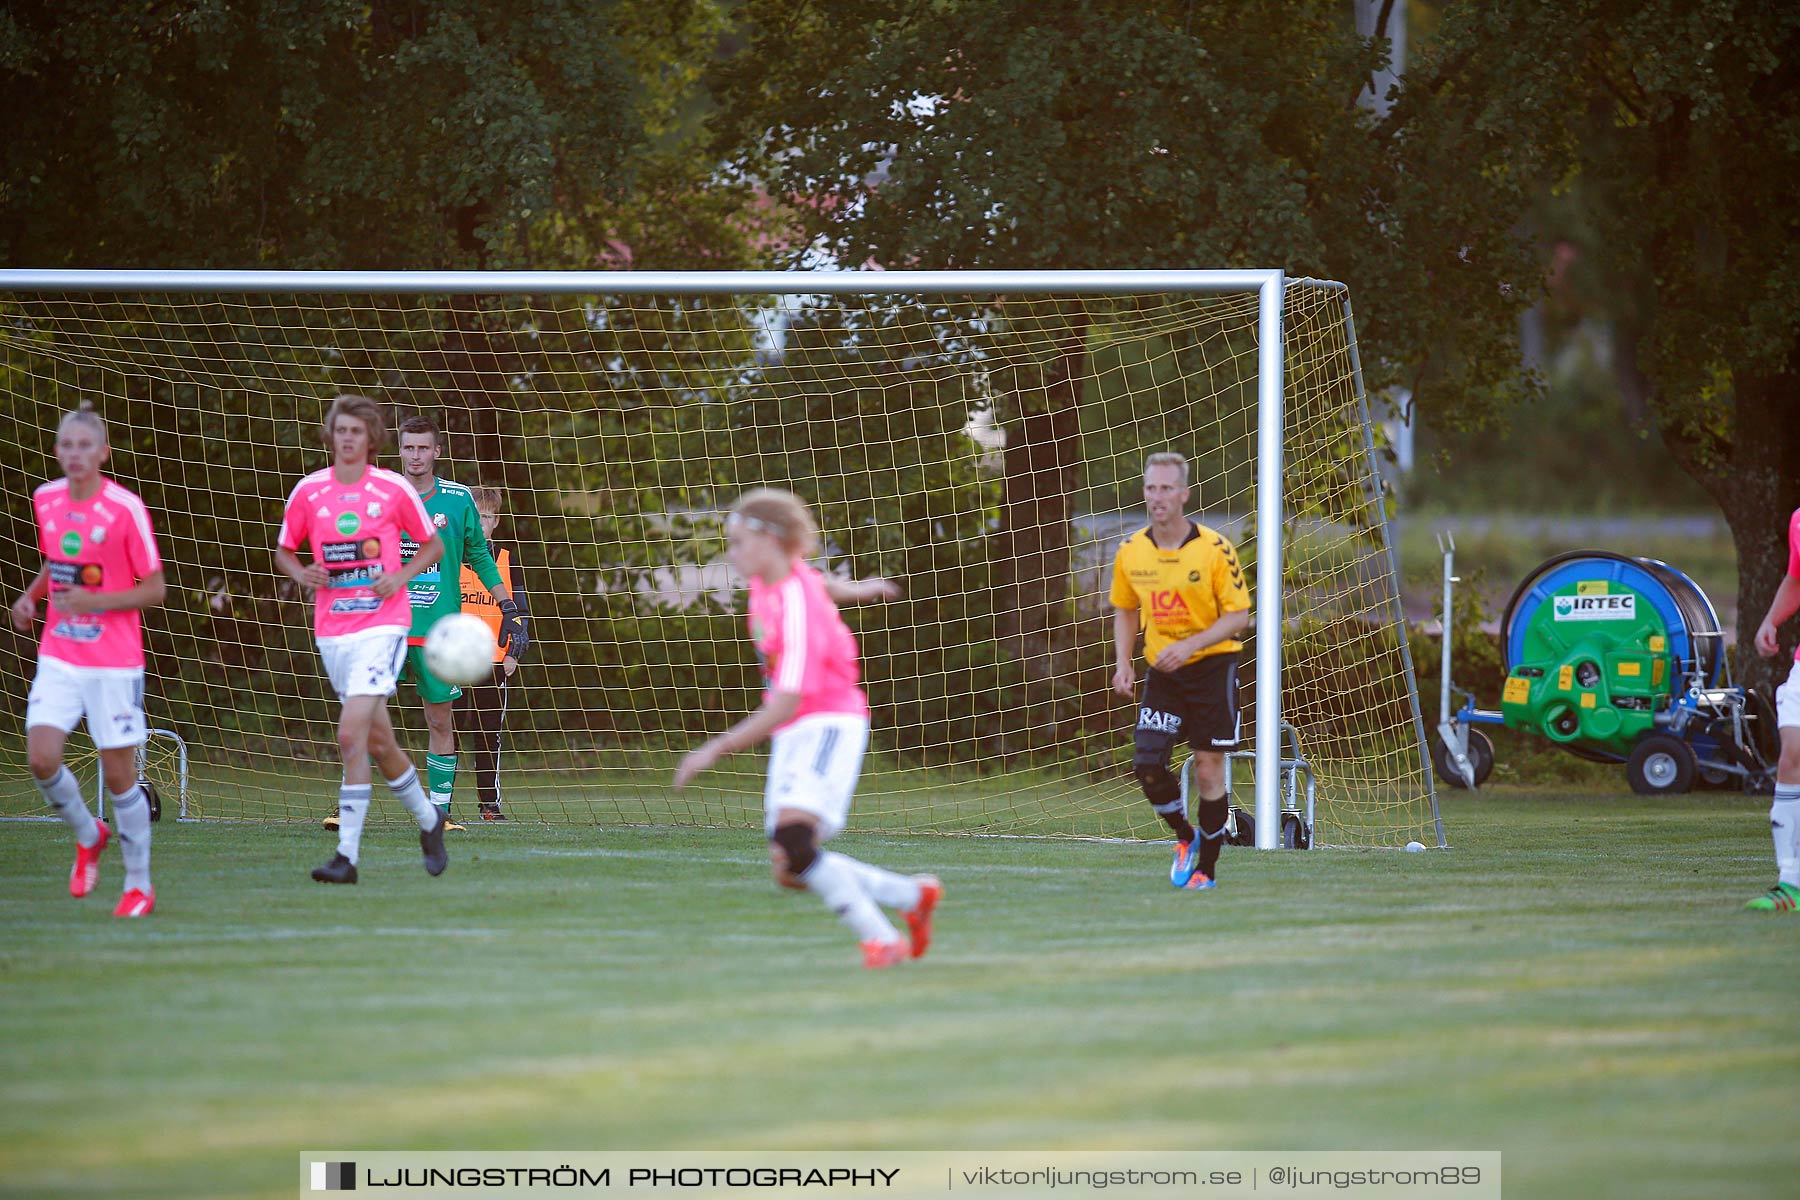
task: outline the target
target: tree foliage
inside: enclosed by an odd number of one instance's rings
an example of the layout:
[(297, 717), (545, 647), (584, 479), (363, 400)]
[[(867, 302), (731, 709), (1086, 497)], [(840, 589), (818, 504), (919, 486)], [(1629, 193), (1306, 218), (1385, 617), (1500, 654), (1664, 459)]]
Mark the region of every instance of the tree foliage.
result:
[(1557, 6), (1460, 4), (1447, 9), (1435, 43), (1413, 67), (1392, 118), (1410, 172), (1430, 189), (1448, 174), (1493, 180), (1503, 204), (1488, 218), (1495, 228), (1570, 237), (1583, 251), (1575, 282), (1591, 310), (1615, 323), (1627, 386), (1641, 392), (1669, 451), (1717, 502), (1734, 530), (1740, 566), (1740, 646), (1745, 648), (1786, 566), (1786, 518), (1800, 503), (1800, 429), (1792, 419), (1800, 386), (1800, 294), (1793, 285), (1800, 256), (1800, 223), (1792, 199), (1800, 190), (1800, 8), (1774, 0), (1711, 0), (1707, 2), (1584, 0)]
[[(1793, 195), (1800, 190), (1800, 10), (1776, 0), (1585, 0), (1565, 5), (1447, 4), (1379, 121), (1351, 102), (1385, 52), (1384, 39), (1358, 40), (1340, 6), (1310, 3), (1130, 3), (1094, 0), (1031, 7), (942, 0), (804, 5), (752, 0), (742, 8), (748, 47), (721, 71), (723, 145), (793, 206), (808, 237), (842, 261), (900, 267), (1064, 267), (1279, 266), (1352, 284), (1370, 384), (1409, 383), (1416, 402), (1473, 419), (1540, 392), (1543, 382), (1520, 361), (1516, 317), (1543, 297), (1556, 196), (1579, 211), (1600, 311), (1617, 322), (1628, 383), (1640, 382), (1673, 456), (1722, 506), (1738, 538), (1749, 626), (1780, 573), (1781, 523), (1800, 500), (1800, 433), (1784, 415), (1799, 379)], [(1076, 486), (1060, 455), (1051, 454), (1051, 476), (1018, 489), (1036, 506)], [(1013, 420), (1029, 441), (1034, 405), (1021, 398)], [(1069, 431), (1040, 431), (1054, 445)]]
[[(1108, 445), (1108, 483), (1142, 447), (1109, 438), (1123, 391), (1157, 397), (1131, 420), (1146, 441), (1181, 436), (1200, 460), (1231, 458), (1242, 420), (1191, 430), (1188, 392), (1235, 399), (1254, 349), (1242, 317), (1164, 299), (1094, 309), (1059, 298), (902, 299), (789, 313), (783, 354), (757, 354), (739, 300), (597, 298), (213, 298), (156, 308), (138, 298), (104, 298), (78, 314), (30, 296), (5, 309), (6, 388), (42, 426), (76, 397), (95, 398), (128, 445), (119, 472), (161, 514), (175, 594), (149, 635), (160, 718), (246, 753), (293, 759), (334, 754), (300, 601), (266, 568), (265, 547), (287, 481), (324, 460), (312, 437), (322, 398), (346, 387), (446, 417), (456, 476), (507, 485), (509, 538), (532, 574), (540, 709), (513, 717), (562, 753), (591, 743), (648, 747), (752, 702), (755, 666), (721, 605), (657, 606), (639, 590), (662, 572), (716, 552), (706, 517), (744, 485), (788, 482), (816, 500), (838, 558), (907, 579), (907, 603), (859, 618), (872, 698), (888, 749), (985, 770), (1077, 758), (1090, 770), (1117, 771), (1122, 713), (1105, 688), (1106, 639), (1073, 636), (1068, 536), (1075, 486), (1096, 442)], [(623, 0), (609, 6), (290, 7), (188, 3), (130, 10), (18, 8), (5, 32), (7, 87), (60, 87), (77, 113), (68, 129), (38, 120), (7, 150), (4, 203), (21, 216), (12, 261), (110, 265), (723, 267), (749, 264), (762, 220), (682, 137), (685, 87), (720, 9)], [(849, 159), (837, 192), (802, 178), (776, 190), (774, 213), (845, 234), (835, 253), (900, 265), (1119, 266), (1269, 264), (1341, 275), (1333, 256), (1391, 241), (1362, 211), (1378, 173), (1353, 95), (1375, 55), (1323, 8), (1300, 8), (1280, 34), (1237, 7), (1091, 3), (1031, 16), (991, 5), (914, 6), (898, 15), (873, 5), (790, 15), (819, 22), (810, 66), (758, 36), (725, 69), (724, 129), (747, 130), (744, 87), (868, 64), (836, 54), (840, 41), (877, 44), (876, 73), (807, 100)], [(979, 405), (997, 406), (1010, 431), (1003, 480), (983, 474), (962, 425)], [(887, 184), (862, 188), (866, 131), (879, 112), (930, 151), (916, 162), (881, 149)], [(766, 177), (799, 140), (738, 154), (746, 178)], [(50, 471), (36, 443), (18, 447), (17, 490)], [(944, 90), (860, 94), (892, 71)], [(835, 218), (870, 213), (895, 228), (860, 240)], [(1279, 60), (1284, 39), (1310, 55), (1302, 72)], [(22, 548), (30, 533), (13, 513), (6, 541)]]
[(568, 236), (622, 197), (649, 138), (664, 136), (717, 27), (718, 9), (702, 0), (552, 0), (511, 6), (468, 0), (189, 1), (127, 5), (101, 0), (11, 3), (0, 15), (0, 102), (9, 114), (7, 143), (0, 153), (0, 254), (9, 265), (107, 267), (511, 268), (570, 265)]
[[(1396, 144), (1353, 99), (1385, 55), (1385, 41), (1357, 39), (1347, 9), (1327, 3), (1084, 0), (1052, 5), (1000, 5), (971, 0), (805, 4), (752, 0), (741, 9), (747, 46), (720, 69), (720, 143), (779, 196), (793, 199), (805, 232), (843, 263), (928, 268), (1282, 268), (1354, 283), (1363, 335), (1379, 355), (1366, 363), (1374, 387), (1404, 376), (1450, 335), (1483, 386), (1517, 374), (1503, 352), (1522, 297), (1493, 286), (1495, 273), (1528, 279), (1528, 259), (1489, 215), (1501, 204), (1486, 181), (1433, 178), (1429, 189), (1400, 170)], [(1430, 237), (1412, 227), (1430, 220)]]
[[(1800, 447), (1787, 398), (1800, 378), (1792, 279), (1800, 130), (1796, 14), (1776, 0), (1449, 6), (1383, 119), (1355, 104), (1386, 46), (1356, 35), (1346, 6), (1321, 0), (1074, 0), (1037, 6), (973, 0), (624, 0), (496, 5), (474, 0), (185, 0), (143, 5), (25, 0), (0, 11), (0, 95), (10, 119), (0, 158), (0, 261), (32, 266), (728, 268), (756, 264), (778, 219), (799, 232), (788, 259), (823, 250), (843, 265), (926, 268), (1268, 267), (1352, 285), (1369, 384), (1410, 383), (1420, 402), (1476, 412), (1534, 391), (1517, 355), (1516, 318), (1542, 294), (1545, 195), (1578, 200), (1599, 302), (1626, 333), (1665, 440), (1732, 517), (1750, 598), (1772, 586), (1773, 519), (1800, 503)], [(556, 578), (545, 632), (592, 655), (569, 669), (629, 674), (636, 659), (592, 632), (675, 618), (634, 609), (617, 546), (650, 546), (670, 558), (706, 552), (665, 518), (753, 482), (789, 482), (816, 496), (852, 563), (930, 580), (969, 611), (937, 613), (935, 629), (973, 628), (995, 596), (1020, 620), (1007, 653), (897, 627), (871, 629), (871, 658), (912, 664), (893, 678), (979, 677), (1027, 699), (993, 727), (994, 743), (1034, 750), (1035, 730), (1082, 728), (1095, 715), (1067, 684), (1084, 666), (1067, 641), (1068, 526), (1101, 427), (1168, 433), (1145, 409), (1163, 402), (1156, 371), (1119, 340), (1133, 313), (981, 297), (921, 320), (879, 310), (800, 313), (781, 359), (758, 362), (733, 301), (513, 303), (443, 297), (377, 303), (378, 319), (311, 327), (298, 308), (209, 320), (245, 374), (207, 380), (181, 330), (121, 305), (90, 332), (96, 344), (167, 360), (121, 386), (65, 381), (108, 398), (142, 463), (175, 438), (215, 462), (289, 474), (319, 455), (306, 441), (319, 397), (347, 385), (446, 413), (457, 448), (514, 491), (537, 497), (516, 531)], [(940, 402), (967, 356), (994, 363), (972, 405), (992, 404), (1010, 436), (1000, 482), (954, 465), (961, 410)], [(194, 548), (257, 544), (267, 512), (213, 512), (196, 500), (171, 525), (171, 540)], [(19, 366), (37, 353), (29, 309), (10, 310), (9, 393), (53, 411), (71, 394), (61, 378)], [(941, 695), (892, 695), (893, 726), (933, 731), (950, 718)], [(732, 21), (739, 36), (705, 82), (718, 98), (705, 150), (695, 140), (701, 65)], [(261, 562), (219, 563), (229, 593), (277, 604)], [(645, 681), (703, 670), (742, 683), (745, 664), (668, 662)], [(48, 468), (36, 446), (0, 463), (20, 489)], [(894, 504), (863, 514), (850, 481), (880, 475)], [(1110, 490), (1133, 466), (1115, 445), (1091, 485)], [(1134, 400), (1095, 390), (1098, 369), (1133, 379)], [(573, 469), (542, 449), (572, 439), (591, 449)], [(1211, 358), (1172, 333), (1160, 362)], [(158, 401), (155, 422), (123, 419), (142, 400)]]
[[(1327, 4), (1081, 0), (1053, 5), (1003, 5), (974, 0), (856, 1), (826, 5), (750, 0), (740, 10), (746, 45), (717, 72), (719, 148), (793, 209), (805, 252), (825, 251), (838, 262), (898, 268), (1114, 269), (1282, 266), (1294, 274), (1370, 280), (1367, 323), (1385, 334), (1386, 357), (1370, 363), (1377, 383), (1397, 375), (1438, 332), (1409, 302), (1422, 288), (1400, 265), (1392, 150), (1354, 101), (1383, 52), (1354, 34), (1348, 12)], [(1015, 593), (1021, 655), (1067, 650), (1074, 635), (1066, 604), (1070, 520), (1089, 453), (1077, 413), (1107, 322), (1039, 307), (1020, 320), (1019, 339), (1043, 347), (995, 380), (996, 417), (1008, 435), (1001, 512), (1003, 583)], [(1497, 342), (1478, 315), (1510, 312), (1511, 299), (1494, 290), (1455, 309), (1486, 365)]]

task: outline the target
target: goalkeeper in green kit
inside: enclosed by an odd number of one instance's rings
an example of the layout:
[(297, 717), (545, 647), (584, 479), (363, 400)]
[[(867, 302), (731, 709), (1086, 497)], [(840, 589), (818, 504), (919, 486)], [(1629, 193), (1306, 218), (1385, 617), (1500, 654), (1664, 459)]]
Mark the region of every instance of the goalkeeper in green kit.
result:
[[(445, 814), (447, 830), (464, 829), (449, 816), (457, 766), (453, 704), (462, 694), (461, 689), (436, 678), (424, 664), (423, 639), (438, 618), (461, 611), (461, 571), (465, 561), (496, 599), (501, 612), (501, 641), (513, 636), (522, 642), (524, 631), (519, 611), (491, 556), (472, 494), (466, 486), (436, 477), (436, 466), (441, 450), (441, 432), (433, 418), (421, 415), (409, 418), (399, 426), (399, 448), (404, 476), (417, 492), (444, 545), (444, 556), (435, 566), (415, 576), (408, 586), (412, 612), (405, 671), (421, 697), (428, 727), (427, 788), (431, 801)], [(402, 563), (409, 561), (419, 547), (404, 535), (400, 545)], [(335, 817), (324, 822), (328, 828), (336, 827)]]

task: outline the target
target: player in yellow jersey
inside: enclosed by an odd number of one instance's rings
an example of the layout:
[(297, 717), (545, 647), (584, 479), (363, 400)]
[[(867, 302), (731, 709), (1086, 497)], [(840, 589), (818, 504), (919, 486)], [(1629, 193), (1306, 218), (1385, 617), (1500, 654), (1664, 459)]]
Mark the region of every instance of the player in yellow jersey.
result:
[[(1173, 886), (1200, 889), (1216, 887), (1218, 856), (1225, 840), (1230, 801), (1224, 782), (1224, 755), (1238, 746), (1237, 664), (1240, 636), (1250, 625), (1250, 594), (1234, 548), (1227, 538), (1187, 518), (1189, 468), (1185, 456), (1159, 452), (1146, 459), (1143, 489), (1150, 525), (1124, 541), (1117, 552), (1110, 597), (1114, 608), (1115, 692), (1136, 698), (1135, 640), (1142, 627), (1148, 669), (1134, 735), (1133, 769), (1148, 801), (1178, 838), (1170, 876)], [(1169, 761), (1174, 745), (1184, 736), (1194, 753), (1198, 802), (1191, 824)]]

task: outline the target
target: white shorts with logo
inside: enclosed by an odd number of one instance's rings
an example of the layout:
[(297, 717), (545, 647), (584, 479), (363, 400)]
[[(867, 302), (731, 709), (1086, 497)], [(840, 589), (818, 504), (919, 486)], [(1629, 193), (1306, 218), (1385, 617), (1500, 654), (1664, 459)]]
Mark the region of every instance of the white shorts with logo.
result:
[(1778, 727), (1800, 727), (1800, 660), (1797, 660), (1790, 672), (1787, 681), (1778, 688), (1775, 694)]
[(817, 714), (805, 717), (776, 733), (772, 740), (765, 800), (765, 834), (773, 834), (779, 809), (799, 809), (818, 816), (821, 841), (837, 835), (846, 824), (869, 734), (869, 721), (864, 717), (841, 714)]
[(29, 691), (25, 727), (50, 726), (69, 734), (86, 718), (88, 734), (99, 750), (141, 745), (147, 738), (147, 724), (143, 707), (145, 676), (143, 668), (83, 667), (41, 656)]
[(396, 691), (400, 672), (405, 664), (408, 630), (392, 627), (381, 628), (318, 642), (329, 680), (340, 701), (356, 696), (390, 696)]

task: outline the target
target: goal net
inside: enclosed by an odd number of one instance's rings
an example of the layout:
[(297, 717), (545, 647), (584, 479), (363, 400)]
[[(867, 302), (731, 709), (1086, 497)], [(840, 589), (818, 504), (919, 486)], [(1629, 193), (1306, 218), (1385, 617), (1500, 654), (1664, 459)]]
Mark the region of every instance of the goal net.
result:
[[(513, 821), (753, 826), (761, 821), (761, 754), (737, 755), (680, 796), (668, 784), (678, 754), (757, 706), (761, 678), (743, 626), (741, 589), (723, 560), (722, 510), (752, 485), (788, 486), (816, 506), (826, 570), (899, 580), (904, 598), (846, 611), (861, 644), (874, 733), (854, 813), (859, 830), (1162, 837), (1129, 772), (1134, 708), (1111, 691), (1110, 570), (1117, 543), (1142, 525), (1141, 463), (1159, 449), (1190, 457), (1195, 519), (1232, 539), (1254, 585), (1269, 541), (1280, 540), (1280, 624), (1265, 618), (1241, 657), (1246, 756), (1233, 761), (1236, 803), (1247, 810), (1275, 755), (1253, 763), (1259, 644), (1280, 629), (1282, 758), (1299, 757), (1312, 777), (1315, 845), (1386, 846), (1440, 840), (1345, 292), (1335, 285), (1286, 282), (1281, 495), (1259, 494), (1258, 293), (1253, 289), (1067, 294), (1057, 288), (843, 293), (845, 277), (748, 276), (738, 286), (646, 294), (632, 276), (533, 277), (519, 292), (471, 276), (448, 282), (393, 275), (333, 293), (329, 281), (285, 274), (208, 293), (197, 275), (107, 293), (48, 283), (0, 294), (0, 376), (11, 421), (0, 437), (0, 575), (13, 596), (40, 566), (27, 496), (57, 471), (52, 448), (59, 413), (88, 403), (110, 423), (113, 477), (142, 494), (156, 523), (169, 583), (166, 605), (148, 615), (147, 711), (159, 734), (149, 756), (166, 799), (180, 789), (189, 818), (313, 821), (333, 811), (338, 773), (334, 704), (310, 633), (310, 608), (271, 564), (280, 511), (296, 479), (327, 464), (319, 420), (338, 392), (373, 396), (392, 417), (432, 414), (447, 433), (439, 476), (503, 493), (495, 546), (507, 548), (530, 615), (531, 647), (509, 685), (498, 770), (502, 804)], [(6, 638), (3, 815), (43, 812), (24, 769), (22, 716), (36, 635)], [(427, 748), (418, 696), (404, 683), (390, 710), (415, 761)], [(470, 820), (476, 796), (474, 733), (462, 720), (455, 812)], [(1282, 775), (1289, 804), (1306, 808), (1306, 771)]]

